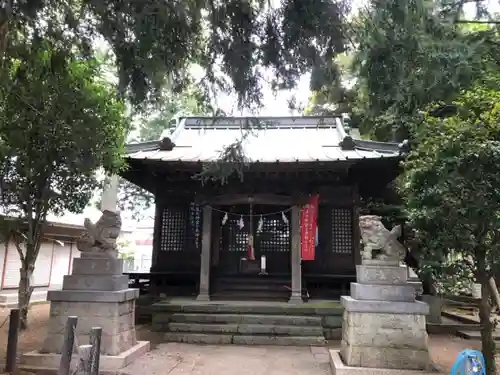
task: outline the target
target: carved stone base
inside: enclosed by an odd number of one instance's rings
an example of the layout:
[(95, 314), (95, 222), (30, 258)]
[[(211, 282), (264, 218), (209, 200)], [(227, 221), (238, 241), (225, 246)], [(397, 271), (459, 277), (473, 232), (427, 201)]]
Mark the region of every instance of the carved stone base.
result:
[[(351, 366), (397, 369), (427, 370), (431, 362), (427, 344), (428, 337), (426, 330), (425, 316), (421, 314), (403, 313), (354, 312), (344, 311), (343, 331), (340, 354), (345, 364)], [(407, 308), (411, 310), (410, 303)]]
[(78, 316), (76, 331), (76, 337), (79, 344), (88, 343), (91, 327), (102, 327), (101, 353), (107, 355), (116, 355), (129, 349), (137, 344), (135, 329), (135, 300), (138, 290), (130, 289), (133, 293), (128, 296), (126, 291), (120, 292), (122, 301), (116, 301), (115, 295), (106, 302), (105, 294), (100, 294), (100, 302), (79, 301), (52, 301), (46, 338), (40, 351), (44, 353), (53, 353), (60, 354), (63, 343), (65, 326), (68, 316)]
[[(146, 341), (138, 341), (137, 344), (126, 351), (114, 356), (108, 355), (101, 355), (99, 362), (100, 366), (99, 375), (116, 375), (118, 371), (126, 367), (150, 350), (150, 343)], [(38, 374), (51, 375), (57, 375), (59, 367), (61, 355), (54, 353), (42, 353), (37, 350), (32, 352), (24, 353), (21, 357), (20, 369)], [(74, 369), (78, 361), (80, 356), (73, 354), (71, 364)]]
[(91, 253), (84, 253), (81, 258), (74, 258), (73, 263), (73, 274), (64, 277), (63, 290), (53, 290), (48, 292), (47, 300), (51, 302), (49, 323), (47, 329), (47, 335), (40, 351), (25, 354), (21, 358), (21, 367), (27, 369), (39, 366), (50, 369), (61, 353), (63, 345), (66, 322), (69, 316), (79, 317), (75, 331), (75, 346), (89, 343), (89, 335), (92, 327), (102, 327), (101, 350), (103, 368), (114, 370), (124, 367), (133, 359), (149, 350), (149, 342), (137, 342), (135, 327), (135, 301), (139, 295), (139, 289), (128, 289), (128, 278), (122, 274), (123, 260), (105, 256), (97, 256)]
[(347, 365), (344, 363), (338, 350), (330, 350), (330, 367), (333, 375), (437, 375), (440, 373), (439, 369), (432, 365), (428, 370), (417, 370), (395, 369), (366, 367), (352, 366)]
[(413, 370), (426, 371), (430, 369), (431, 361), (428, 349), (428, 340), (425, 317), (429, 311), (428, 305), (415, 299), (415, 286), (407, 282), (407, 267), (396, 264), (389, 264), (382, 262), (378, 264), (369, 261), (357, 267), (357, 282), (351, 284), (351, 296), (341, 296), (341, 304), (344, 308), (341, 349), (339, 353), (343, 370), (333, 369), (334, 374), (386, 374), (382, 372), (348, 372), (345, 367), (355, 368), (397, 370), (399, 374), (404, 374), (403, 370)]

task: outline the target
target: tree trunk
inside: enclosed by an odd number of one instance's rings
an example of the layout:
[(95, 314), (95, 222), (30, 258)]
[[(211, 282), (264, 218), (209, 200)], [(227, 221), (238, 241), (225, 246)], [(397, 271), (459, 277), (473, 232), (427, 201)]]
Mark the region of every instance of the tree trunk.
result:
[(494, 277), (491, 277), (489, 280), (489, 285), (491, 296), (492, 296), (497, 308), (497, 311), (500, 311), (500, 295), (498, 291)]
[(30, 299), (33, 291), (33, 287), (31, 282), (33, 277), (34, 265), (30, 264), (26, 262), (22, 262), (22, 267), (20, 270), (20, 277), (18, 293), (18, 307), (20, 310), (20, 329), (23, 330), (27, 328), (28, 324), (27, 318), (29, 306)]
[(481, 328), (481, 334), (482, 350), (486, 364), (486, 375), (496, 375), (495, 350), (495, 342), (493, 338), (493, 334), (494, 326), (491, 320), (491, 307), (489, 303), (490, 289), (489, 282), (490, 278), (485, 275), (483, 270), (481, 277), (481, 292), (482, 294), (479, 306), (479, 313)]

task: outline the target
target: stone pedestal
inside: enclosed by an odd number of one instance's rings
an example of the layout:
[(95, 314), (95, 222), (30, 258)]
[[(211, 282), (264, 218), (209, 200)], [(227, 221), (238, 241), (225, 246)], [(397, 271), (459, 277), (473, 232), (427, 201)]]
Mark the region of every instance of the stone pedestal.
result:
[(435, 324), (442, 324), (442, 315), (443, 298), (442, 296), (426, 295), (422, 295), (421, 298), (422, 301), (428, 304), (429, 308), (429, 313), (427, 317), (427, 322)]
[(427, 346), (426, 317), (429, 311), (428, 304), (415, 300), (415, 286), (407, 283), (407, 266), (400, 266), (398, 262), (376, 261), (363, 261), (362, 265), (357, 265), (357, 282), (351, 284), (351, 296), (341, 296), (341, 303), (344, 308), (342, 338), (340, 351), (331, 351), (331, 365), (334, 375), (361, 374), (390, 374), (392, 369), (396, 374), (432, 372), (433, 368)]
[(139, 294), (139, 289), (128, 289), (128, 277), (122, 274), (123, 260), (96, 253), (82, 253), (82, 257), (73, 259), (73, 273), (64, 277), (62, 290), (48, 291), (47, 300), (51, 302), (49, 323), (47, 329), (47, 335), (40, 351), (24, 354), (21, 359), (22, 367), (27, 369), (41, 366), (48, 369), (58, 368), (60, 355), (63, 345), (65, 324), (69, 316), (78, 316), (75, 345), (89, 344), (89, 334), (92, 327), (102, 327), (101, 356), (101, 369), (111, 371), (120, 369), (128, 365), (131, 361), (149, 350), (149, 342), (138, 342), (136, 338), (135, 325), (135, 301)]

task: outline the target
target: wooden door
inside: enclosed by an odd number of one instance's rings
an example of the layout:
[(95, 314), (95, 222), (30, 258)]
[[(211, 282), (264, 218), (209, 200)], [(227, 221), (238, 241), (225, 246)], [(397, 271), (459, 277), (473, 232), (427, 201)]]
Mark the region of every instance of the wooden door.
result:
[(268, 274), (289, 274), (291, 271), (291, 252), (290, 254), (291, 244), (290, 211), (288, 207), (274, 206), (259, 206), (257, 211), (263, 214), (255, 218), (257, 222), (255, 225), (256, 230), (255, 241), (256, 255), (260, 257), (262, 255), (266, 255), (266, 266)]
[[(224, 219), (225, 213), (220, 213), (221, 221), (217, 224), (221, 226), (220, 231), (219, 254), (218, 264), (216, 268), (216, 273), (223, 275), (232, 275), (239, 274), (241, 258), (247, 257), (247, 249), (249, 230), (249, 222), (250, 218), (247, 216), (242, 216), (237, 214), (243, 214), (244, 207), (236, 206), (230, 207), (222, 206), (220, 211), (228, 212), (226, 221)], [(240, 220), (243, 220), (243, 227), (240, 226)]]
[[(219, 256), (215, 272), (219, 274), (227, 275), (247, 273), (247, 269), (242, 266), (242, 258), (246, 258), (248, 254), (248, 238), (251, 219), (253, 222), (254, 244), (255, 256), (259, 265), (261, 256), (266, 255), (267, 273), (272, 274), (290, 274), (290, 250), (291, 246), (290, 213), (287, 207), (268, 205), (257, 205), (253, 207), (253, 217), (248, 216), (249, 208), (247, 204), (229, 207), (220, 207), (221, 211), (229, 212), (225, 222), (222, 218), (220, 222), (221, 226), (219, 248)], [(239, 222), (243, 219), (243, 228)], [(224, 217), (224, 212), (219, 216)]]

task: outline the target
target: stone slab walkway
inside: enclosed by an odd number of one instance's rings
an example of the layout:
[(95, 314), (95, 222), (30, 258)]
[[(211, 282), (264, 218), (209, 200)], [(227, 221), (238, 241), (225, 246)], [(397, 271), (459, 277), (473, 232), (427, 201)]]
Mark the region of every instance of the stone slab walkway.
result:
[(120, 372), (125, 375), (255, 375), (330, 375), (328, 349), (321, 347), (278, 347), (238, 346), (234, 345), (218, 346), (208, 345), (204, 346), (175, 343), (161, 344), (155, 349), (148, 353)]

